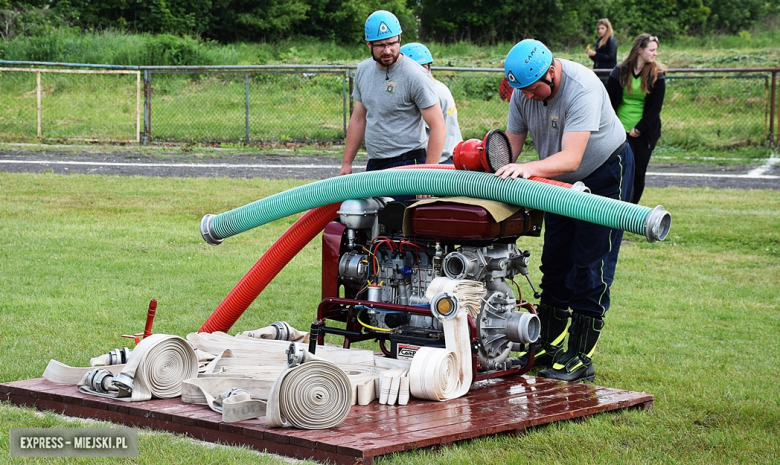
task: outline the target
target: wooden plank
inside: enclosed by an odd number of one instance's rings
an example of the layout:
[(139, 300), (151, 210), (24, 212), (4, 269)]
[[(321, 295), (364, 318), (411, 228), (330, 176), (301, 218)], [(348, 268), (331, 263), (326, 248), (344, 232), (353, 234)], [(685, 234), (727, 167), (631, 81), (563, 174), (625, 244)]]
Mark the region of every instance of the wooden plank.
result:
[(263, 418), (223, 424), (220, 414), (203, 405), (182, 403), (178, 398), (131, 403), (82, 394), (73, 386), (61, 385), (42, 379), (25, 380), (0, 384), (0, 399), (6, 399), (17, 405), (28, 406), (84, 418), (93, 418), (136, 427), (146, 427), (188, 435), (206, 441), (240, 445), (290, 457), (342, 464), (372, 464), (377, 456), (410, 449), (434, 446), (493, 434), (515, 434), (531, 427), (556, 421), (576, 419), (603, 412), (627, 408), (652, 408), (653, 395), (587, 384), (571, 383), (528, 376), (503, 378), (477, 382), (466, 396), (446, 402), (423, 401), (412, 398), (407, 406), (379, 405), (376, 401), (367, 406), (354, 406), (343, 424), (328, 430), (300, 430), (293, 428), (268, 428)]

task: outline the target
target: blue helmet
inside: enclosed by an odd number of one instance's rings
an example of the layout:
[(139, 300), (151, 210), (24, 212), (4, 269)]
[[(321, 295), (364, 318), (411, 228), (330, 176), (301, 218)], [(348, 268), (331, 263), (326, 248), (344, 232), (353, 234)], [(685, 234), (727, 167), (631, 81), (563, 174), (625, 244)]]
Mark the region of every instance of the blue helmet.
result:
[(420, 43), (410, 43), (401, 47), (400, 52), (406, 56), (412, 59), (416, 62), (421, 65), (427, 65), (433, 62), (432, 56), (428, 48), (424, 45)]
[(544, 44), (537, 40), (527, 39), (518, 43), (511, 49), (506, 58), (504, 67), (507, 80), (510, 86), (517, 89), (521, 89), (529, 86), (541, 79), (551, 66), (553, 57), (551, 52)]
[(371, 14), (366, 21), (365, 26), (365, 41), (371, 42), (386, 39), (400, 35), (402, 31), (399, 21), (395, 15), (385, 10), (378, 10)]

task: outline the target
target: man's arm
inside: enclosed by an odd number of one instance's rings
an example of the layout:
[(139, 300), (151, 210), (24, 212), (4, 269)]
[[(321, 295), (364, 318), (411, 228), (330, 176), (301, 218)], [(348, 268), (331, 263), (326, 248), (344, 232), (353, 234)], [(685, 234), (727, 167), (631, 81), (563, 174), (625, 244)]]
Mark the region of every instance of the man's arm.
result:
[[(498, 170), (495, 174), (503, 179), (511, 176), (514, 180), (518, 177), (527, 178), (534, 176), (552, 178), (567, 173), (575, 171), (579, 168), (591, 133), (587, 131), (565, 132), (561, 141), (562, 150), (544, 159), (519, 164), (515, 163), (506, 165)], [(514, 148), (514, 142), (510, 136), (510, 141)]]
[(446, 136), (446, 129), (440, 104), (438, 102), (433, 105), (420, 111), (425, 122), (428, 126), (430, 131), (427, 149), (426, 164), (438, 164), (443, 150)]
[(355, 101), (353, 111), (348, 126), (343, 157), (339, 175), (352, 174), (352, 164), (357, 154), (358, 150), (364, 139), (366, 126), (366, 110), (361, 101)]
[(512, 153), (510, 159), (513, 162), (517, 160), (521, 152), (527, 137), (527, 133), (517, 134), (507, 131), (506, 134), (509, 140), (512, 149)]

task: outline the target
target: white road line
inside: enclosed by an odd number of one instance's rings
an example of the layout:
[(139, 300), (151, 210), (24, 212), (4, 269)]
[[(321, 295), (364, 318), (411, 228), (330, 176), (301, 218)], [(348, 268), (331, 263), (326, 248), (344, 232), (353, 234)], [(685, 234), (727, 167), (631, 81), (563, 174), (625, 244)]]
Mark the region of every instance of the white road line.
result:
[(295, 164), (278, 165), (268, 164), (217, 164), (183, 163), (139, 163), (99, 162), (63, 161), (27, 160), (0, 160), (0, 163), (13, 164), (65, 165), (102, 166), (170, 167), (203, 168), (247, 168), (254, 169), (277, 168), (316, 169), (340, 169), (341, 165), (315, 165), (311, 164), (307, 165)]
[[(217, 164), (197, 163), (139, 163), (67, 161), (25, 160), (0, 160), (0, 163), (11, 164), (63, 165), (92, 166), (119, 166), (152, 167), (205, 168), (252, 169), (340, 169), (340, 165), (291, 164), (276, 165), (272, 164), (229, 164), (221, 163)], [(659, 176), (726, 178), (765, 179), (780, 179), (780, 176), (763, 174), (774, 164), (780, 161), (774, 153), (766, 164), (746, 174), (721, 174), (699, 173), (679, 173), (647, 172), (646, 176)]]
[(651, 172), (647, 172), (646, 176), (688, 177), (721, 178), (731, 178), (754, 179), (780, 179), (780, 176), (768, 175), (735, 174), (721, 174), (699, 173), (673, 173)]

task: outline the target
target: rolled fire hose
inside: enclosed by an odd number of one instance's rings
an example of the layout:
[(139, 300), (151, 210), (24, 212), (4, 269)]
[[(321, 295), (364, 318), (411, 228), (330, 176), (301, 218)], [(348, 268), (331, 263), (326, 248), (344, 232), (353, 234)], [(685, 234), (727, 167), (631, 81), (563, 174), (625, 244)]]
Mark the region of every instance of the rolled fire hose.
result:
[(671, 225), (671, 215), (661, 206), (651, 208), (525, 179), (502, 179), (492, 174), (457, 170), (437, 169), (404, 169), (365, 172), (325, 179), (276, 194), (218, 215), (206, 214), (201, 221), (200, 232), (208, 244), (217, 245), (224, 239), (283, 217), (322, 205), (328, 205), (350, 199), (381, 196), (425, 194), (441, 196), (464, 196), (498, 201), (540, 210), (642, 235), (650, 242), (662, 240), (667, 236)]
[(106, 374), (105, 369), (96, 369), (85, 375), (78, 383), (79, 391), (88, 394), (125, 401), (143, 401), (155, 398), (171, 398), (181, 396), (183, 380), (196, 377), (198, 369), (198, 358), (192, 346), (184, 339), (176, 335), (153, 334), (140, 342), (133, 350), (127, 363), (122, 371), (115, 377)]
[(421, 347), (414, 356), (409, 373), (410, 387), (410, 392), (413, 397), (420, 399), (443, 401), (461, 397), (469, 391), (473, 378), (470, 339), (466, 305), (459, 305), (456, 295), (449, 295), (454, 304), (448, 313), (443, 314), (433, 308), (436, 298), (432, 299), (432, 312), (442, 323), (445, 339), (445, 349), (429, 347)]
[[(274, 380), (250, 378), (204, 378), (190, 379), (185, 382), (182, 401), (193, 403), (206, 402), (212, 410), (222, 413), (222, 421), (228, 423), (265, 416), (267, 426), (274, 427), (293, 426), (300, 429), (322, 429), (334, 427), (341, 423), (348, 414), (353, 403), (351, 381), (343, 369), (328, 361), (311, 359), (301, 364), (287, 369), (276, 375)], [(215, 396), (211, 394), (215, 389), (225, 393)]]

